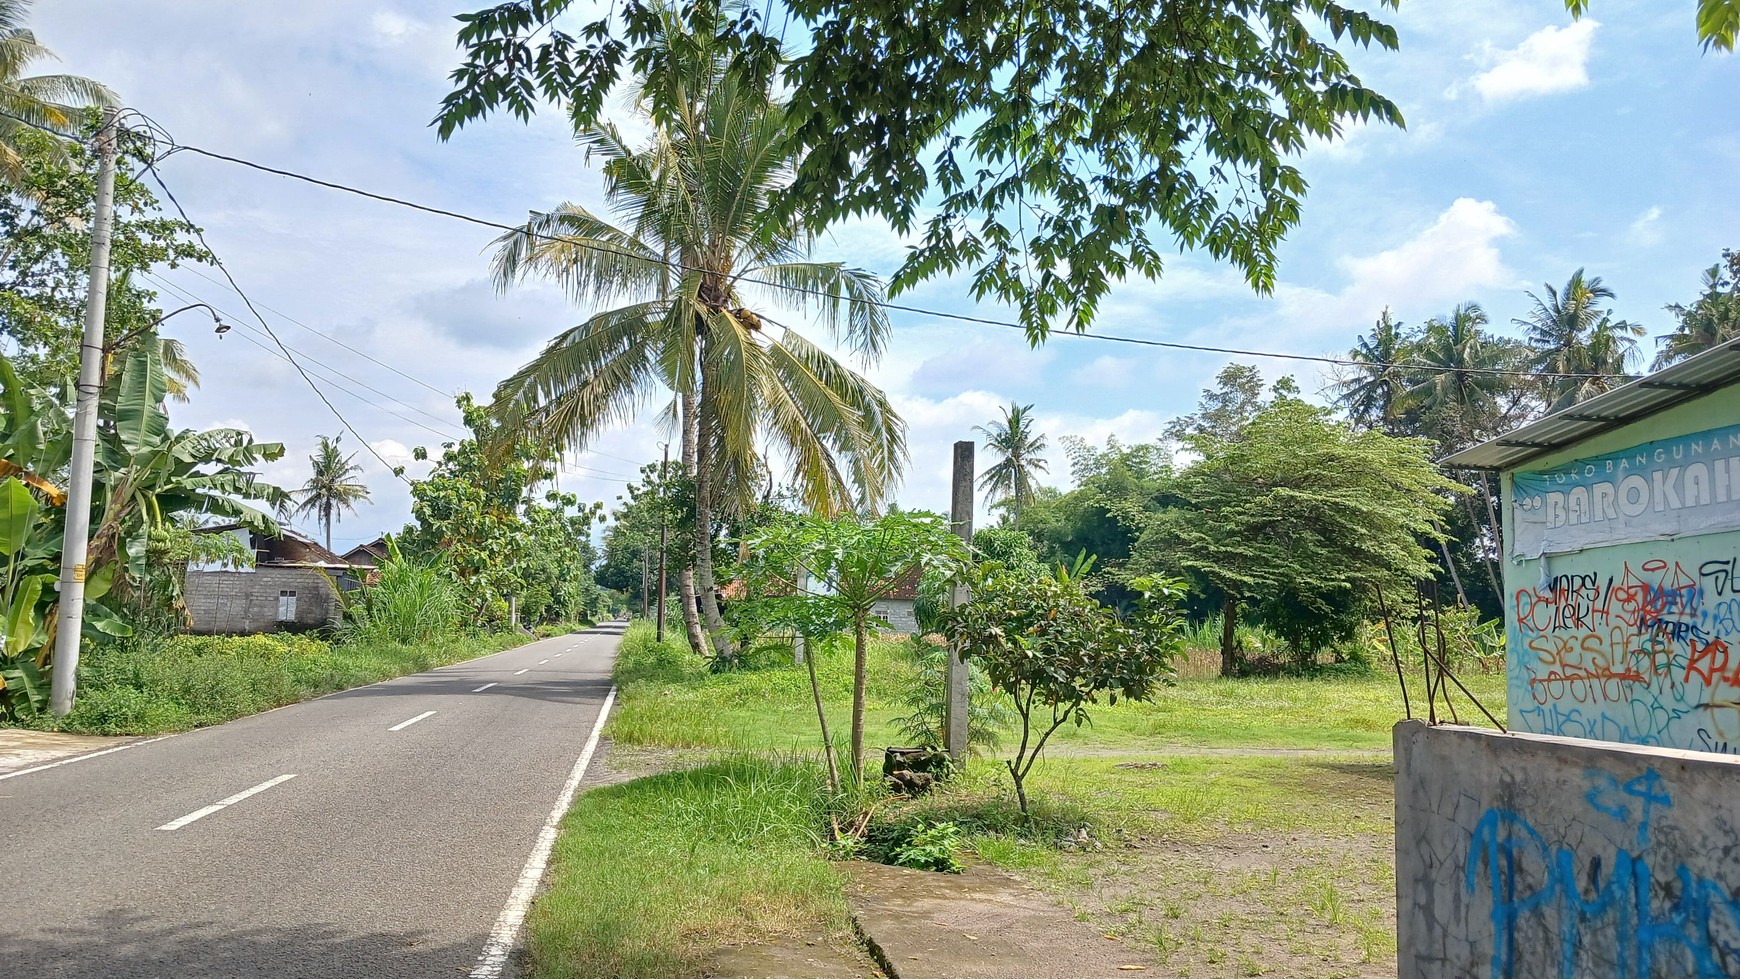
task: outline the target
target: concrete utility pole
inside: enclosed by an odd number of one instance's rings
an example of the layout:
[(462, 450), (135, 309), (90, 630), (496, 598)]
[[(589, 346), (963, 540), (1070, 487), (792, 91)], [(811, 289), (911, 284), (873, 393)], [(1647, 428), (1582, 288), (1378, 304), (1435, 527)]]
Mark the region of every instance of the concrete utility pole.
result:
[(96, 139), (99, 160), (86, 307), (80, 358), (61, 570), (59, 582), (59, 610), (51, 685), (51, 711), (56, 716), (65, 716), (73, 705), (83, 618), (98, 407), (104, 369), (104, 331), (112, 239), (114, 186), (118, 145), (118, 112), (108, 108)]
[(667, 588), (668, 512), (668, 500), (666, 494), (666, 479), (668, 474), (669, 452), (669, 442), (661, 443), (663, 450), (663, 459), (659, 476), (660, 480), (659, 484), (661, 519), (657, 604), (657, 641), (663, 643), (665, 630), (665, 600)]
[[(945, 744), (951, 759), (958, 764), (965, 764), (968, 748), (968, 671), (957, 647), (951, 647), (947, 658), (945, 676)], [(966, 440), (954, 442), (951, 504), (951, 526), (954, 532), (970, 545), (973, 533), (975, 456), (975, 441)], [(969, 599), (966, 587), (958, 585), (951, 589), (950, 605), (957, 608)]]

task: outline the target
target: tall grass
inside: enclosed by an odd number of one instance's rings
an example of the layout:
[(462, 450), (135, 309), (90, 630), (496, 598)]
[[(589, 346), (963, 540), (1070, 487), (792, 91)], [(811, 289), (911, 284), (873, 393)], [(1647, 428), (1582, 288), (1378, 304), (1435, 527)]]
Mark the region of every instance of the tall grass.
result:
[(457, 631), (462, 613), (461, 587), (447, 575), (437, 559), (421, 561), (406, 558), (389, 537), (388, 555), (362, 590), (361, 600), (352, 604), (353, 630), (362, 640), (376, 642), (419, 643), (434, 641)]
[(68, 731), (97, 734), (157, 734), (207, 726), (344, 689), (420, 671), (508, 648), (521, 640), (507, 635), (455, 636), (437, 643), (406, 644), (353, 639), (336, 645), (306, 636), (280, 634), (238, 637), (196, 636), (133, 640), (96, 646), (79, 663), (78, 694), (73, 710), (58, 722), (46, 715), (32, 723)]

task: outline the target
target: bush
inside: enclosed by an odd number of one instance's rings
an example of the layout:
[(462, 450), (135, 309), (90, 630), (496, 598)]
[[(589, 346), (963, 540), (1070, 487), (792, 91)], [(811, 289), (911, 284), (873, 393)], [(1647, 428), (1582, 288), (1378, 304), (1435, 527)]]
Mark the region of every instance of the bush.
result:
[(245, 636), (185, 636), (137, 639), (96, 645), (81, 659), (78, 672), (78, 695), (73, 710), (58, 722), (45, 716), (37, 722), (64, 730), (100, 734), (153, 734), (211, 725), (340, 690), (412, 673), (504, 648), (517, 640), (493, 636), (453, 638), (444, 643), (415, 645), (353, 641), (333, 645), (305, 635), (277, 634)]
[(922, 870), (960, 874), (965, 869), (959, 857), (964, 841), (962, 830), (953, 822), (943, 822), (932, 825), (920, 822), (904, 840), (892, 849), (890, 862), (894, 865)]
[(458, 630), (462, 606), (460, 588), (437, 560), (413, 561), (405, 557), (394, 540), (387, 537), (388, 555), (361, 591), (361, 598), (351, 606), (355, 633), (362, 638), (378, 642), (423, 643), (451, 635)]

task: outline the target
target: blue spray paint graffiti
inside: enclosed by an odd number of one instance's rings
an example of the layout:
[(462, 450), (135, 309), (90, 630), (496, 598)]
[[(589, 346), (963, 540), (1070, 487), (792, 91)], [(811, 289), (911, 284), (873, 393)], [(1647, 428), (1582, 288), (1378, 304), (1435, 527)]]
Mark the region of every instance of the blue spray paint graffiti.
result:
[(1601, 975), (1624, 979), (1648, 979), (1657, 974), (1719, 979), (1740, 975), (1740, 893), (1680, 862), (1660, 878), (1651, 866), (1652, 818), (1674, 805), (1667, 785), (1653, 769), (1622, 784), (1611, 772), (1588, 771), (1586, 801), (1593, 815), (1587, 836), (1596, 846), (1548, 842), (1525, 817), (1507, 808), (1488, 808), (1473, 831), (1463, 881), (1470, 896), (1479, 892), (1484, 878), (1494, 932), (1491, 979), (1512, 979), (1519, 955), (1519, 934), (1557, 936), (1561, 979)]

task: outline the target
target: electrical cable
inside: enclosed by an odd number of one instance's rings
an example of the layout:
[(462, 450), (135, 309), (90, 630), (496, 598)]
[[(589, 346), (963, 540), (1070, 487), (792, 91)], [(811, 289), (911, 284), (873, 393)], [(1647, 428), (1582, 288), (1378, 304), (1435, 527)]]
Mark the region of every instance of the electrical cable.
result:
[[(297, 348), (286, 345), (293, 352), (300, 355), (307, 361), (325, 369), (329, 374), (333, 374), (441, 425), (451, 424), (451, 420), (443, 418), (378, 388), (335, 367)], [(205, 301), (196, 295), (163, 279), (154, 273), (144, 273), (142, 277), (186, 301)], [(449, 440), (457, 441), (462, 438), (447, 431), (441, 431), (394, 413), (399, 418)], [(210, 303), (204, 303), (233, 321), (240, 319), (229, 311)], [(255, 329), (244, 323), (237, 323), (244, 329)], [(322, 379), (335, 384), (330, 377)], [(374, 405), (385, 410), (390, 410), (378, 405)]]
[(223, 261), (211, 247), (198, 225), (194, 223), (161, 176), (154, 163), (147, 163), (146, 169), (207, 252), (212, 255), (214, 263), (254, 317), (311, 389), (339, 422), (350, 433), (390, 472), (409, 485), (412, 481), (404, 475), (403, 468), (395, 466), (386, 460), (336, 407), (302, 365), (294, 357), (236, 281)]
[[(1502, 368), (1454, 367), (1407, 362), (1388, 362), (1206, 345), (1090, 332), (1058, 331), (1047, 336), (1080, 338), (1156, 348), (1371, 368), (1395, 368), (1430, 372), (1552, 379), (1633, 380), (1638, 376), (1620, 373), (1535, 371)], [(162, 159), (181, 151), (388, 204), (481, 226), (553, 242), (604, 251), (609, 250), (594, 242), (528, 231), (524, 228), (358, 188), (171, 140), (171, 148)], [(839, 295), (822, 290), (768, 282), (743, 274), (732, 280), (823, 298), (941, 319), (1026, 331), (1026, 327), (1018, 323), (879, 300)], [(642, 260), (679, 271), (705, 273), (709, 270), (668, 258), (646, 256)]]
[[(1057, 331), (1050, 336), (1092, 339), (1139, 346), (1251, 357), (1315, 362), (1343, 366), (1394, 368), (1434, 372), (1558, 379), (1634, 380), (1634, 375), (1612, 373), (1535, 371), (1500, 368), (1455, 368), (1411, 362), (1385, 362), (1185, 343), (1090, 332)], [(176, 144), (168, 155), (181, 151), (388, 204), (550, 242), (603, 251), (611, 250), (587, 240), (546, 234), (452, 210), (422, 204), (184, 144)], [(736, 281), (834, 300), (942, 319), (1026, 331), (1019, 323), (865, 298), (839, 295), (822, 290), (776, 283), (753, 278), (748, 273), (734, 277)], [(706, 273), (711, 271), (663, 257), (641, 256), (643, 261), (680, 271)]]

